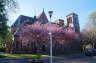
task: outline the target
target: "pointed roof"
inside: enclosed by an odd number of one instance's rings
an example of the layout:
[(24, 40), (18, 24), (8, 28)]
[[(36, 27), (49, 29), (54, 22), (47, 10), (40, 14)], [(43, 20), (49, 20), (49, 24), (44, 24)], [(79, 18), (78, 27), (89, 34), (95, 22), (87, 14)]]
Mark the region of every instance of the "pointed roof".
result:
[(20, 15), (17, 19), (13, 24), (12, 27), (15, 26), (21, 25), (21, 24), (25, 22), (23, 21), (27, 21), (28, 18), (30, 21), (29, 25), (30, 24), (34, 22), (34, 18), (28, 16)]
[(39, 16), (36, 17), (38, 20), (39, 21), (42, 23), (47, 23), (48, 21), (48, 19), (44, 11), (44, 8), (42, 12)]
[(47, 16), (46, 15), (44, 11), (44, 8), (43, 11), (38, 17), (36, 16), (32, 17), (21, 15), (20, 15), (11, 27), (14, 27), (12, 28), (16, 27), (16, 30), (14, 34), (15, 34), (15, 35), (19, 33), (20, 29), (22, 28), (28, 24), (30, 24), (28, 25), (32, 24), (37, 21), (41, 22), (43, 24), (48, 22)]
[(29, 25), (34, 23), (35, 19), (34, 21), (34, 18), (22, 15), (20, 15), (11, 27), (13, 28), (16, 27), (14, 32), (12, 33), (15, 35), (19, 35), (20, 32), (22, 28), (28, 24), (29, 24)]

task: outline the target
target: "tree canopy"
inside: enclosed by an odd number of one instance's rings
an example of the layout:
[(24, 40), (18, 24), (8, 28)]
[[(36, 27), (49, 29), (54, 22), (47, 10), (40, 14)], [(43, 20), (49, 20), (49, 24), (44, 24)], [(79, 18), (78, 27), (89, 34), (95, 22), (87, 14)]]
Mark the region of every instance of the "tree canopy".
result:
[(82, 33), (82, 38), (83, 44), (87, 44), (90, 43), (94, 46), (92, 47), (96, 47), (96, 12), (94, 12), (90, 14), (88, 18), (89, 19), (86, 24), (86, 26), (82, 32), (81, 35)]
[(95, 27), (96, 29), (96, 12), (92, 12), (88, 17), (88, 21), (87, 21), (85, 29), (90, 30), (96, 31)]
[(65, 44), (69, 44), (77, 42), (78, 43), (80, 39), (79, 34), (75, 32), (75, 29), (69, 28), (59, 27), (59, 25), (55, 24), (46, 23), (48, 24), (42, 24), (39, 22), (35, 22), (34, 24), (30, 25), (28, 25), (22, 28), (19, 32), (19, 35), (17, 32), (17, 36), (18, 34), (20, 38), (18, 39), (20, 43), (21, 41), (23, 45), (21, 46), (25, 45), (24, 46), (31, 42), (32, 43), (33, 42), (37, 43), (35, 42), (40, 42), (37, 44), (44, 43), (48, 43), (49, 39), (49, 34), (47, 33), (52, 32), (52, 38), (53, 42), (57, 44), (58, 43), (59, 44), (63, 44), (61, 45)]
[(8, 10), (10, 10), (11, 12), (11, 10), (16, 8), (16, 1), (14, 0), (0, 0), (0, 47), (3, 43), (4, 45), (7, 41), (8, 36), (10, 32), (9, 32), (7, 24), (8, 20)]

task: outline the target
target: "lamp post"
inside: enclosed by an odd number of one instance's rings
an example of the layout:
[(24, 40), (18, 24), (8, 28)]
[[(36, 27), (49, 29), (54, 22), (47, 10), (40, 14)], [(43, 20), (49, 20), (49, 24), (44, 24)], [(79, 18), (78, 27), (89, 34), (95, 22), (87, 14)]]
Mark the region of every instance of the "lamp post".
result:
[[(52, 63), (52, 35), (51, 31), (49, 31), (50, 41), (50, 63)], [(49, 14), (50, 19), (50, 23), (51, 25), (51, 20), (53, 12), (54, 11), (50, 11), (48, 12)]]

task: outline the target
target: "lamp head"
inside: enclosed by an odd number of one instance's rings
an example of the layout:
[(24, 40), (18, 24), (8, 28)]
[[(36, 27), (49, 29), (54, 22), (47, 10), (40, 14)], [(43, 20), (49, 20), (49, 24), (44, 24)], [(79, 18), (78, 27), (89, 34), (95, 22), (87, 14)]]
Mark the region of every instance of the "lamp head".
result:
[(50, 12), (48, 12), (51, 19), (53, 12), (54, 11), (49, 11)]

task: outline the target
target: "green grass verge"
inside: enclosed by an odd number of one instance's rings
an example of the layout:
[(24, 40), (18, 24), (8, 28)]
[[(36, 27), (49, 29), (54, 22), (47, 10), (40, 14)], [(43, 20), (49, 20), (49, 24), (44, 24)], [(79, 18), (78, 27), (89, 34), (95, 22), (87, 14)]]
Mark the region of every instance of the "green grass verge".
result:
[(0, 54), (0, 58), (39, 58), (43, 56), (49, 56), (47, 55), (40, 55), (36, 54), (38, 55), (30, 54)]

